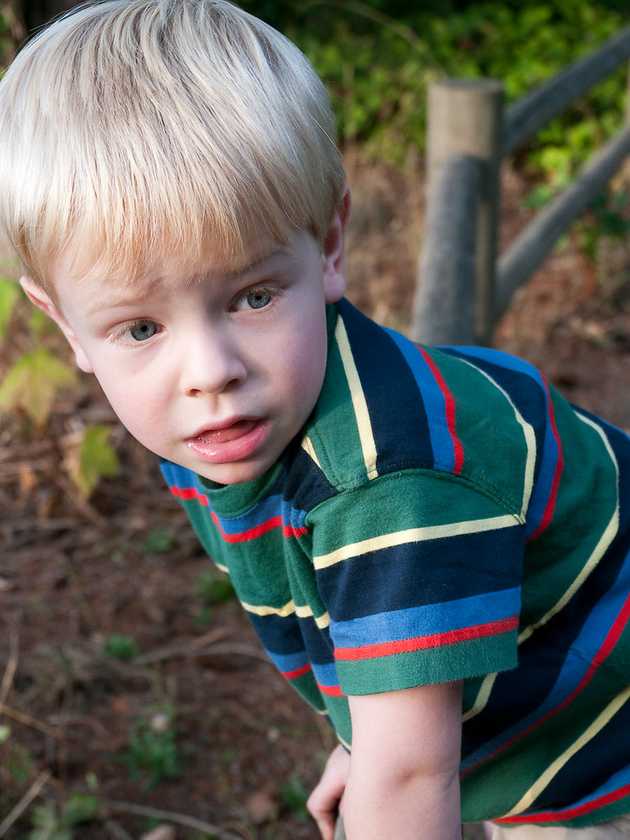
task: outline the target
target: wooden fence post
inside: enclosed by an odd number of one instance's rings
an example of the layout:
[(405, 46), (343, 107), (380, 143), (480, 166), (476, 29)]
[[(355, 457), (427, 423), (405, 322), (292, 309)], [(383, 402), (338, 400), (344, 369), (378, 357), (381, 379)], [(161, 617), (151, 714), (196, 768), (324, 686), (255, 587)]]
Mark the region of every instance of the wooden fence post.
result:
[[(427, 194), (432, 195), (431, 186), (449, 158), (465, 158), (477, 160), (480, 164), (479, 195), (475, 241), (475, 293), (474, 332), (478, 342), (489, 343), (494, 321), (495, 272), (497, 250), (497, 229), (500, 197), (499, 180), (501, 156), (502, 122), (504, 88), (500, 81), (490, 79), (468, 80), (456, 80), (448, 79), (431, 84), (428, 93)], [(419, 286), (428, 278), (419, 277)], [(443, 230), (435, 235), (444, 235)]]

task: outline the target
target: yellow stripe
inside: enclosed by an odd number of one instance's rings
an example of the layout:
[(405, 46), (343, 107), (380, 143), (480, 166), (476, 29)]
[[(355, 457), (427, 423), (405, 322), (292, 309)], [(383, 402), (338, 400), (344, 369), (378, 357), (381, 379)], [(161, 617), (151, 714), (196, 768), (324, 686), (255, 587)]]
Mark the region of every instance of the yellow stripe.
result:
[(619, 505), (618, 484), (619, 470), (616, 458), (607, 438), (602, 429), (589, 419), (575, 412), (578, 418), (588, 425), (592, 426), (602, 439), (614, 466), (617, 477), (617, 495), (614, 513), (585, 565), (566, 591), (557, 602), (546, 614), (535, 623), (524, 629), (519, 636), (518, 643), (520, 644), (530, 637), (535, 631), (546, 623), (568, 603), (596, 567), (617, 534), (619, 527)]
[(241, 601), (241, 603), (244, 609), (249, 612), (260, 616), (277, 615), (281, 617), (286, 617), (295, 613), (296, 610), (294, 601), (291, 600), (281, 607), (275, 607), (263, 605), (252, 605)]
[(219, 569), (221, 571), (227, 574), (229, 574), (229, 570), (228, 570), (227, 566), (221, 564), (215, 561), (214, 562), (215, 567)]
[(512, 515), (501, 516), (442, 525), (408, 529), (386, 534), (343, 546), (329, 553), (314, 557), (314, 568), (321, 569), (333, 565), (347, 559), (371, 552), (404, 544), (409, 543), (482, 532), (512, 526), (519, 524), (517, 517)]
[(312, 617), (319, 628), (322, 629), (329, 626), (330, 622), (330, 617), (327, 611), (315, 618), (311, 607), (307, 605), (300, 606), (296, 606), (294, 601), (291, 600), (281, 607), (274, 607), (266, 605), (253, 605), (245, 602), (241, 602), (244, 609), (249, 612), (262, 617), (272, 615), (276, 615), (282, 617), (287, 617), (294, 614), (301, 618)]
[(471, 719), (480, 713), (485, 707), (489, 699), (498, 674), (496, 672), (487, 675), (483, 680), (473, 706), (466, 712), (462, 715), (462, 721), (465, 722)]
[(351, 744), (346, 741), (337, 733), (336, 732), (336, 736), (339, 742), (349, 751), (351, 750)]
[(313, 461), (317, 465), (320, 470), (322, 469), (312, 442), (308, 436), (305, 436), (302, 441), (302, 447)]
[(352, 402), (360, 440), (364, 462), (368, 479), (373, 479), (379, 476), (376, 466), (377, 453), (367, 405), (354, 360), (345, 327), (342, 319), (338, 318), (335, 334), (346, 376), (350, 389)]
[[(617, 490), (616, 506), (612, 516), (588, 560), (567, 590), (542, 618), (522, 631), (517, 639), (519, 645), (526, 641), (535, 631), (545, 624), (568, 603), (596, 567), (617, 534), (619, 526), (619, 498)], [(487, 705), (497, 674), (490, 674), (484, 680), (473, 705), (463, 716), (464, 722), (478, 715)], [(615, 470), (618, 480), (619, 472), (618, 463), (606, 435), (600, 427), (588, 418), (576, 412), (576, 416), (586, 424), (591, 426), (601, 437)]]
[(328, 611), (315, 618), (312, 609), (308, 604), (303, 606), (298, 606), (295, 611), (298, 616), (302, 618), (313, 617), (317, 626), (321, 629), (329, 626), (330, 622), (330, 617)]
[(597, 735), (622, 707), (630, 697), (630, 686), (614, 698), (609, 704), (575, 742), (553, 762), (510, 812), (503, 816), (512, 816), (520, 813), (527, 809), (537, 798), (567, 762), (584, 746)]
[(517, 421), (522, 428), (525, 440), (527, 453), (525, 469), (524, 483), (520, 516), (522, 524), (524, 523), (534, 485), (534, 475), (536, 459), (536, 442), (535, 433), (533, 427), (524, 419), (509, 395), (495, 380), (484, 371), (467, 361), (458, 357), (467, 364), (490, 381), (490, 383), (502, 393), (510, 405)]

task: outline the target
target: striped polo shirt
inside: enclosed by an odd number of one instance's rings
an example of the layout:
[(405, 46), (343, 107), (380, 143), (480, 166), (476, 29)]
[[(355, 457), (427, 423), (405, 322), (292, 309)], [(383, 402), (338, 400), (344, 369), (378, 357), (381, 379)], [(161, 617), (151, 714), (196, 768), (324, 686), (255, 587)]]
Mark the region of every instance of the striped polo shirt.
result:
[(374, 693), (464, 679), (462, 764), (462, 820), (496, 819), (505, 824), (586, 825), (630, 812), (630, 631), (630, 439), (620, 430), (566, 401), (529, 362), (481, 347), (426, 348), (372, 322), (345, 300), (328, 308), (329, 343), (326, 376), (317, 405), (304, 428), (269, 472), (253, 482), (220, 487), (180, 466), (162, 461), (163, 474), (212, 560), (227, 573), (268, 654), (282, 674), (318, 712), (328, 715), (342, 744), (351, 745), (351, 727), (346, 695)]

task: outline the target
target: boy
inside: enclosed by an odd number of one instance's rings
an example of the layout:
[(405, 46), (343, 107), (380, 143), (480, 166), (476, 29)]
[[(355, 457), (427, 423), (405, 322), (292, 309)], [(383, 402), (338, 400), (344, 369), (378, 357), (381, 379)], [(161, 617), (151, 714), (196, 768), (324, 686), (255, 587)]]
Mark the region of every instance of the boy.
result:
[(309, 703), (329, 717), (341, 741), (308, 803), (325, 840), (332, 838), (338, 805), (350, 840), (460, 838), (460, 820), (489, 820), (488, 837), (627, 837), (630, 796), (628, 650), (630, 507), (630, 442), (621, 431), (571, 406), (528, 363), (482, 348), (425, 349), (369, 321), (344, 300), (343, 238), (350, 205), (326, 93), (302, 54), (277, 32), (223, 0), (109, 0), (73, 10), (24, 47), (0, 84), (0, 220), (25, 267), (22, 288), (61, 327), (82, 370), (94, 373), (126, 429), (161, 458), (162, 472), (208, 552), (229, 575), (273, 662)]

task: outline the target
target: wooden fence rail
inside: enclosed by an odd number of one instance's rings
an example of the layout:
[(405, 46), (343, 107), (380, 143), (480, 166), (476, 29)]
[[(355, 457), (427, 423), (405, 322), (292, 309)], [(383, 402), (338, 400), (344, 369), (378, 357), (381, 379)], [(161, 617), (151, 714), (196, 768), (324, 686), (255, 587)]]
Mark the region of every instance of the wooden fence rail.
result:
[(500, 201), (500, 167), (503, 158), (527, 142), (539, 130), (592, 87), (630, 59), (630, 27), (626, 27), (594, 54), (582, 59), (504, 111), (502, 82), (491, 80), (445, 80), (430, 85), (428, 99), (427, 186), (428, 195), (427, 216), (411, 332), (414, 339), (432, 343), (489, 343), (494, 325), (509, 305), (512, 295), (541, 264), (570, 224), (590, 205), (630, 154), (630, 122), (588, 162), (576, 181), (534, 218), (503, 256), (497, 260), (498, 221)]

